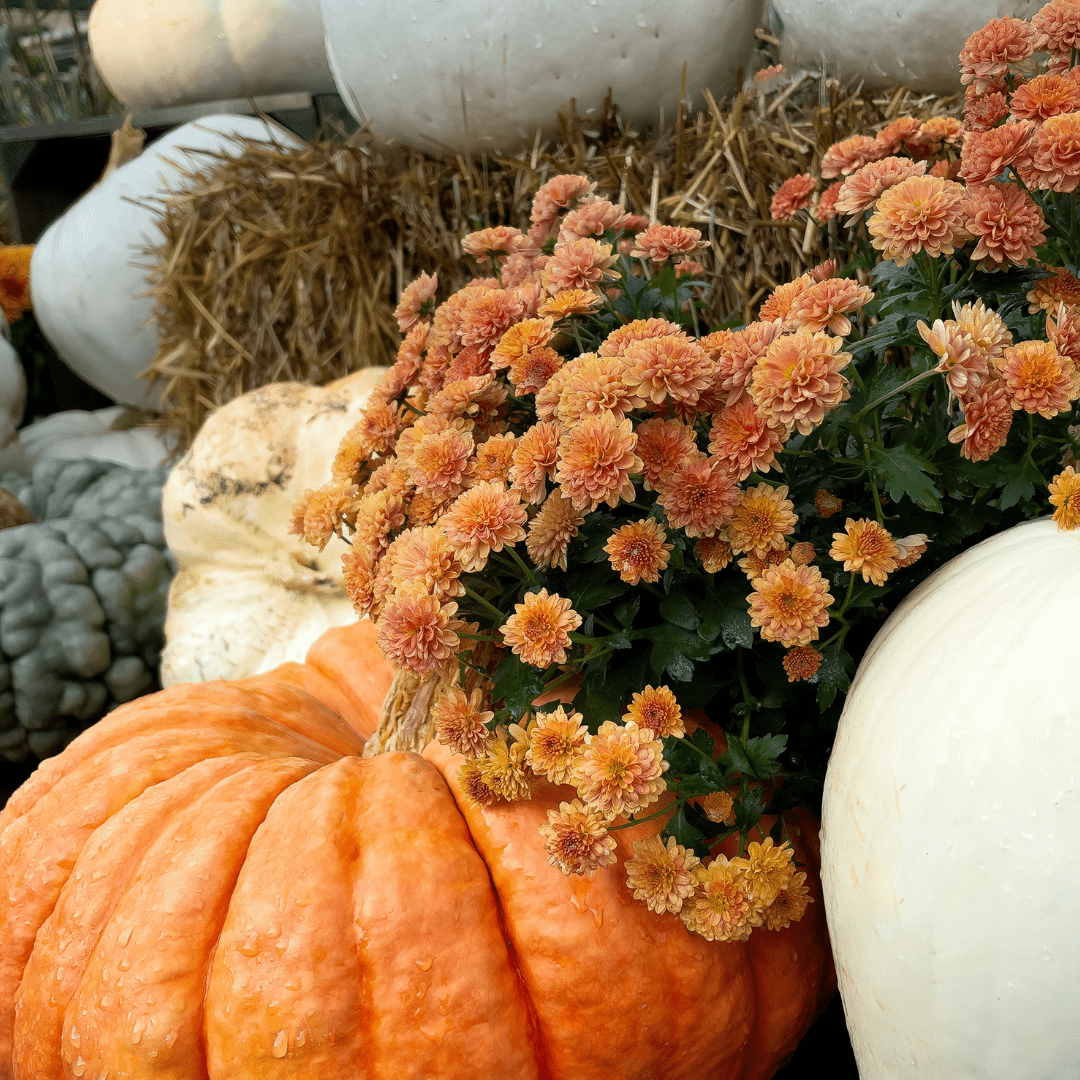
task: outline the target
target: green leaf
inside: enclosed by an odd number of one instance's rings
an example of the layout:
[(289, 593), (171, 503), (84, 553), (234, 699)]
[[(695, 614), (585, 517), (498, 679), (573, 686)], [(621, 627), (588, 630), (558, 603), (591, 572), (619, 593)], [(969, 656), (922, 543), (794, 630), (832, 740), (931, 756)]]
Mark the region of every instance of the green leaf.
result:
[(632, 598), (618, 605), (614, 610), (614, 615), (619, 624), (624, 628), (628, 630), (632, 627), (635, 619), (640, 608), (641, 600), (640, 595), (635, 594)]
[(680, 652), (674, 651), (667, 660), (666, 669), (673, 679), (684, 682), (692, 682), (694, 675), (694, 664)]
[(695, 817), (699, 816), (708, 820), (703, 813), (694, 814), (694, 809), (684, 803), (667, 823), (661, 833), (661, 839), (665, 841), (670, 836), (674, 837), (677, 843), (693, 851), (701, 858), (707, 858), (711, 853), (706, 840), (706, 833), (690, 820), (691, 814)]
[(595, 733), (603, 723), (609, 720), (618, 722), (621, 718), (623, 694), (617, 683), (627, 681), (623, 672), (609, 673), (607, 663), (596, 664), (592, 670), (587, 672), (583, 680), (581, 689), (575, 697), (574, 705), (582, 714), (590, 730)]
[(897, 504), (905, 496), (909, 497), (916, 505), (924, 509), (940, 513), (942, 509), (937, 490), (928, 474), (933, 468), (924, 458), (901, 446), (886, 450), (874, 447), (870, 451), (872, 472), (877, 482), (885, 487), (891, 500)]
[(1000, 509), (1005, 510), (1010, 508), (1022, 501), (1030, 500), (1034, 495), (1035, 489), (1034, 484), (1027, 480), (1015, 478), (1005, 484), (1000, 497)]
[(844, 663), (841, 644), (838, 640), (823, 650), (823, 662), (809, 682), (817, 684), (817, 704), (820, 711), (824, 712), (832, 705), (838, 692), (846, 692), (851, 684)]
[(593, 569), (568, 575), (566, 588), (574, 608), (579, 614), (594, 611), (627, 591), (631, 587), (617, 575)]
[(755, 788), (750, 790), (742, 800), (736, 801), (733, 807), (736, 827), (741, 833), (752, 829), (758, 824), (764, 809), (764, 796), (761, 788)]
[(732, 578), (722, 588), (708, 593), (699, 604), (702, 617), (697, 633), (703, 640), (712, 642), (719, 635), (727, 648), (732, 649), (739, 647), (752, 648), (754, 636), (746, 598), (749, 587), (744, 581)]
[(781, 771), (778, 759), (787, 747), (787, 736), (772, 734), (749, 739), (744, 747), (745, 755), (752, 773), (756, 778), (764, 780), (776, 775)]
[(689, 596), (681, 590), (675, 590), (666, 596), (660, 603), (660, 614), (668, 622), (687, 630), (696, 630), (701, 622), (701, 618)]
[(503, 659), (496, 670), (494, 685), (492, 691), (492, 700), (496, 702), (502, 700), (504, 706), (511, 714), (515, 720), (519, 719), (531, 705), (533, 700), (543, 692), (545, 671), (521, 662), (518, 657), (511, 654)]

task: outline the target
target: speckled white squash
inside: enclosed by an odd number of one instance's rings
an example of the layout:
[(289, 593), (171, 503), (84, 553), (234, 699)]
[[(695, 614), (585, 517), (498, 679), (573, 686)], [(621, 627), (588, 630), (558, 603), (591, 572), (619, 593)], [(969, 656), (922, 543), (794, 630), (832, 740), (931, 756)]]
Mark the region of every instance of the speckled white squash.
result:
[(93, 60), (112, 92), (131, 107), (148, 108), (295, 91), (333, 92), (333, 82), (326, 59), (319, 0), (97, 0), (90, 14), (88, 32)]
[(147, 288), (144, 247), (161, 242), (156, 210), (147, 200), (164, 195), (167, 186), (181, 188), (183, 169), (203, 166), (211, 159), (183, 153), (187, 149), (237, 153), (240, 147), (233, 134), (265, 140), (274, 139), (289, 147), (300, 143), (285, 130), (253, 117), (218, 114), (178, 127), (153, 143), (140, 156), (116, 169), (91, 189), (48, 228), (35, 247), (31, 264), (31, 290), (34, 313), (47, 339), (70, 368), (89, 384), (119, 403), (157, 409), (162, 383), (154, 387), (140, 377), (154, 359), (158, 338), (151, 297), (145, 296)]
[(187, 452), (173, 470), (162, 494), (165, 539), (179, 566), (169, 596), (161, 670), (161, 684), (239, 678), (267, 671), (287, 661), (302, 661), (312, 643), (328, 628), (357, 620), (342, 584), (341, 557), (347, 546), (335, 537), (321, 553), (288, 531), (292, 507), (305, 490), (318, 488), (330, 479), (331, 464), (340, 441), (358, 419), (384, 368), (363, 370), (322, 388), (295, 383), (276, 383), (242, 395), (212, 413)]
[(764, 0), (515, 0), (498, 4), (487, 0), (321, 0), (328, 58), (341, 97), (356, 117), (371, 120), (373, 132), (428, 151), (516, 150), (539, 129), (554, 130), (558, 111), (575, 98), (578, 110), (601, 107), (609, 89), (626, 116), (640, 123), (656, 123), (661, 105), (671, 122), (678, 106), (683, 63), (687, 65), (687, 93), (693, 98), (707, 85), (719, 96), (733, 87), (738, 70), (748, 65), (755, 26), (760, 24)]
[(1077, 681), (1077, 628), (1080, 609), (1080, 531), (1063, 532), (1045, 518), (1005, 531), (951, 561), (908, 597), (883, 627), (861, 664), (841, 719), (825, 785), (822, 838), (822, 876), (829, 927), (848, 1024), (862, 1080), (1034, 1080), (1080, 1076), (1080, 1036), (1075, 989), (1080, 951), (1080, 693)]
[(950, 93), (960, 91), (958, 56), (968, 36), (991, 19), (1005, 15), (1027, 18), (1042, 6), (1042, 0), (848, 0), (772, 0), (783, 25), (782, 53), (786, 63), (799, 62), (817, 66), (824, 61), (843, 76), (863, 76), (872, 85), (899, 83), (927, 92)]

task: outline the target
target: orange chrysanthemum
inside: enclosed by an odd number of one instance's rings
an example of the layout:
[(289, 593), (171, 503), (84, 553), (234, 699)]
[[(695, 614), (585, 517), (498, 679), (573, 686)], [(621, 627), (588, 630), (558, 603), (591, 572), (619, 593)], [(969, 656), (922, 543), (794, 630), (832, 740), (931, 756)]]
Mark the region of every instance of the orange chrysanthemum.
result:
[(1025, 173), (1024, 178), (1029, 186), (1065, 193), (1074, 191), (1080, 183), (1080, 111), (1052, 116), (1042, 124), (1033, 140), (1031, 173)]
[(961, 83), (966, 85), (974, 80), (977, 86), (987, 80), (1007, 74), (1010, 64), (1016, 64), (1030, 56), (1040, 45), (1040, 34), (1030, 22), (1010, 16), (993, 19), (969, 36), (960, 55)]
[(437, 739), (455, 753), (475, 757), (484, 754), (493, 736), (487, 725), (494, 717), (493, 711), (482, 710), (482, 698), (480, 690), (474, 690), (470, 698), (460, 687), (452, 687), (439, 696), (431, 710), (431, 717), (434, 723)]
[(976, 261), (986, 259), (1001, 267), (1008, 263), (1023, 264), (1036, 257), (1035, 248), (1044, 244), (1046, 223), (1041, 208), (1023, 189), (1013, 183), (992, 182), (968, 186), (964, 207), (967, 216), (966, 229), (978, 242), (971, 258)]
[(966, 91), (963, 117), (966, 130), (976, 132), (988, 131), (994, 127), (1009, 114), (1009, 102), (1004, 93), (997, 91), (977, 94), (973, 86), (969, 86)]
[(461, 567), (448, 539), (437, 526), (427, 526), (405, 530), (394, 542), (392, 559), (389, 550), (386, 557), (390, 560), (390, 581), (397, 593), (413, 592), (432, 595), (442, 600), (464, 594), (464, 587), (460, 580)]
[(826, 224), (837, 216), (836, 203), (844, 183), (843, 179), (837, 181), (825, 188), (814, 207), (810, 211), (811, 215), (818, 224)]
[(634, 841), (634, 857), (626, 862), (627, 886), (633, 893), (635, 899), (644, 901), (649, 909), (659, 914), (666, 912), (678, 913), (687, 899), (694, 894), (697, 884), (694, 871), (700, 864), (699, 858), (669, 835), (666, 843), (658, 836), (652, 836), (643, 841)]
[(789, 555), (791, 559), (797, 566), (810, 564), (815, 559), (816, 551), (813, 544), (809, 542), (800, 542), (793, 545), (790, 550)]
[(1050, 418), (1069, 409), (1070, 403), (1080, 392), (1080, 376), (1071, 359), (1059, 353), (1053, 343), (1040, 341), (1022, 341), (1006, 348), (1000, 369), (1013, 409), (1034, 413)]
[(540, 503), (544, 499), (547, 479), (555, 476), (561, 427), (557, 421), (540, 421), (528, 429), (516, 440), (510, 476), (511, 486), (527, 504)]
[(896, 570), (898, 550), (890, 532), (875, 520), (847, 518), (844, 532), (833, 534), (833, 544), (829, 552), (830, 558), (842, 563), (845, 571), (860, 572), (864, 581), (880, 586), (884, 584), (888, 575)]
[(808, 644), (819, 638), (819, 630), (828, 623), (827, 608), (835, 601), (828, 589), (828, 584), (816, 566), (796, 566), (789, 558), (774, 567), (767, 567), (752, 581), (753, 591), (748, 597), (752, 627), (760, 627), (763, 640), (779, 642), (786, 647)]
[(491, 364), (494, 370), (499, 370), (525, 358), (536, 349), (548, 345), (553, 335), (553, 318), (549, 316), (538, 318), (530, 318), (524, 319), (510, 327), (503, 334), (491, 354)]
[(532, 350), (524, 356), (516, 358), (510, 363), (509, 377), (518, 395), (537, 392), (545, 386), (552, 376), (563, 364), (563, 358), (552, 348), (544, 346)]
[(642, 462), (634, 451), (636, 440), (631, 420), (627, 418), (620, 420), (609, 412), (588, 416), (560, 438), (556, 478), (565, 494), (577, 508), (590, 512), (603, 502), (614, 508), (620, 500), (632, 501), (636, 494), (629, 474), (641, 472)]
[(658, 799), (665, 788), (663, 773), (669, 767), (663, 756), (663, 745), (650, 729), (640, 727), (632, 721), (623, 725), (607, 720), (595, 735), (588, 736), (585, 746), (575, 762), (572, 781), (586, 805), (611, 818), (637, 813)]
[(911, 116), (902, 116), (886, 124), (878, 133), (876, 137), (880, 145), (890, 154), (903, 147), (910, 149), (911, 145), (918, 137), (921, 131), (922, 124), (918, 118)]
[(927, 167), (924, 161), (917, 162), (910, 159), (891, 156), (869, 163), (850, 175), (843, 183), (837, 195), (835, 205), (836, 212), (855, 216), (872, 207), (881, 194), (898, 183), (912, 176), (924, 175)]
[(1080, 474), (1070, 465), (1053, 478), (1049, 486), (1049, 501), (1055, 508), (1052, 518), (1061, 530), (1072, 530), (1080, 528)]
[(1007, 167), (1012, 166), (1019, 170), (1027, 170), (1032, 163), (1033, 139), (1037, 128), (1033, 121), (1024, 120), (1015, 122), (1009, 122), (984, 132), (969, 132), (965, 137), (961, 157), (960, 176), (969, 184), (985, 183), (1000, 175)]
[(823, 659), (823, 655), (811, 645), (796, 646), (788, 650), (783, 659), (782, 664), (789, 682), (805, 681), (811, 678), (819, 669)]
[(505, 545), (512, 545), (525, 538), (526, 509), (516, 492), (510, 491), (495, 483), (482, 482), (457, 497), (447, 513), (439, 521), (465, 572), (471, 573), (483, 569), (492, 551), (501, 551)]
[(616, 841), (606, 830), (607, 819), (605, 815), (576, 799), (571, 802), (562, 802), (558, 811), (552, 810), (547, 811), (548, 822), (538, 828), (544, 838), (549, 864), (559, 868), (565, 875), (576, 874), (588, 877), (597, 869), (610, 865), (616, 861), (615, 849)]
[(408, 479), (419, 492), (444, 500), (459, 494), (466, 487), (465, 476), (474, 451), (474, 440), (470, 431), (453, 428), (424, 435), (417, 444), (412, 454), (412, 470)]
[(634, 320), (612, 331), (600, 345), (597, 351), (599, 356), (622, 356), (631, 343), (644, 339), (682, 334), (683, 330), (680, 326), (667, 320), (656, 318)]
[(532, 797), (532, 786), (533, 776), (525, 762), (528, 743), (527, 733), (520, 725), (512, 724), (507, 728), (501, 727), (496, 729), (495, 737), (488, 743), (483, 756), (477, 759), (481, 778), (497, 797), (506, 801), (526, 800)]
[(559, 211), (570, 206), (578, 199), (593, 192), (597, 185), (583, 176), (575, 174), (560, 174), (547, 181), (537, 191), (532, 204), (530, 219), (534, 224), (550, 221), (558, 216)]
[(1040, 74), (1016, 88), (1010, 102), (1010, 110), (1017, 119), (1045, 120), (1052, 116), (1080, 110), (1080, 86), (1073, 80), (1060, 75)]
[(654, 518), (647, 518), (623, 526), (613, 532), (603, 550), (608, 554), (610, 564), (625, 582), (635, 585), (642, 581), (652, 583), (658, 581), (660, 572), (666, 569), (673, 545), (666, 542), (667, 535), (662, 525)]
[(1005, 323), (996, 312), (988, 308), (982, 300), (978, 300), (961, 305), (957, 300), (953, 302), (954, 319), (958, 328), (970, 338), (985, 355), (990, 365), (995, 368), (1003, 355), (1005, 347), (1012, 344), (1012, 335)]
[(771, 837), (766, 837), (763, 842), (751, 841), (748, 845), (745, 861), (752, 898), (764, 908), (773, 902), (786, 885), (794, 871), (792, 863), (793, 851), (787, 842), (776, 847)]
[(909, 567), (919, 560), (926, 550), (930, 542), (926, 534), (912, 534), (902, 538), (894, 538), (897, 548), (897, 569), (903, 569)]
[(632, 721), (642, 728), (646, 728), (653, 732), (655, 737), (661, 739), (674, 736), (680, 738), (686, 734), (680, 707), (673, 692), (666, 686), (653, 687), (648, 684), (641, 693), (635, 693), (622, 718), (624, 722)]
[(1068, 54), (1072, 48), (1080, 48), (1080, 4), (1075, 0), (1049, 0), (1032, 17), (1031, 21), (1034, 28), (1043, 36), (1044, 42), (1043, 46), (1055, 54)]
[(1008, 391), (1002, 379), (993, 379), (965, 397), (961, 402), (965, 422), (949, 432), (948, 438), (951, 443), (962, 443), (961, 455), (973, 461), (985, 460), (1006, 444), (1013, 418), (1013, 411)]
[(760, 906), (752, 899), (746, 868), (720, 854), (708, 867), (695, 867), (696, 891), (684, 904), (679, 914), (688, 930), (712, 941), (746, 941), (754, 927), (762, 925), (763, 917)]
[(400, 332), (404, 334), (421, 319), (430, 315), (433, 308), (432, 299), (437, 289), (438, 281), (438, 273), (431, 275), (422, 273), (404, 289), (394, 313)]
[(570, 645), (569, 633), (581, 626), (582, 619), (573, 609), (569, 600), (542, 589), (537, 592), (525, 594), (523, 603), (515, 605), (515, 612), (499, 630), (505, 644), (525, 663), (544, 669), (555, 663), (565, 663), (566, 650)]
[(692, 429), (680, 420), (654, 418), (642, 422), (636, 430), (637, 442), (635, 449), (642, 461), (643, 485), (646, 491), (654, 490), (663, 475), (675, 469), (684, 458), (696, 452), (696, 443)]
[(1080, 282), (1066, 267), (1044, 267), (1051, 275), (1037, 281), (1032, 289), (1026, 295), (1029, 305), (1029, 312), (1034, 313), (1040, 310), (1054, 315), (1057, 311), (1059, 304), (1063, 303), (1068, 307), (1080, 307)]
[(530, 524), (526, 544), (527, 552), (538, 567), (560, 567), (564, 572), (567, 568), (567, 550), (570, 540), (576, 536), (586, 518), (557, 488), (551, 492)]
[(805, 173), (791, 177), (783, 182), (777, 190), (770, 204), (770, 216), (776, 221), (789, 221), (797, 211), (810, 205), (816, 182), (811, 174)]
[(814, 507), (823, 518), (827, 518), (833, 516), (841, 511), (843, 507), (843, 501), (827, 490), (822, 488), (817, 490), (814, 500)]
[(511, 326), (522, 320), (526, 313), (526, 304), (516, 289), (505, 289), (477, 286), (461, 290), (467, 295), (461, 308), (457, 335), (463, 346), (474, 346), (483, 351), (491, 350)]
[(536, 249), (531, 239), (521, 233), (519, 229), (508, 226), (494, 226), (470, 233), (461, 240), (462, 250), (476, 258), (479, 263), (503, 261), (511, 255), (518, 254), (533, 255)]
[(694, 549), (702, 563), (703, 568), (706, 572), (715, 574), (721, 571), (732, 561), (733, 555), (730, 544), (725, 540), (716, 536), (699, 538), (696, 542)]
[(611, 269), (618, 259), (611, 246), (591, 238), (584, 238), (557, 244), (551, 258), (544, 267), (542, 281), (545, 289), (552, 294), (573, 289), (590, 289), (600, 286), (605, 279), (617, 277), (617, 273)]
[(685, 458), (675, 469), (661, 477), (658, 488), (660, 493), (659, 500), (672, 527), (683, 529), (689, 537), (712, 536), (727, 523), (738, 496), (738, 487), (721, 459), (698, 453)]
[(792, 301), (785, 323), (785, 330), (804, 328), (814, 331), (827, 329), (836, 335), (843, 337), (851, 333), (851, 322), (846, 314), (859, 312), (874, 296), (873, 290), (850, 279), (827, 278), (804, 289)]
[(759, 309), (758, 315), (759, 323), (769, 323), (775, 320), (786, 321), (792, 302), (800, 293), (815, 283), (808, 273), (780, 285), (773, 291)]
[(674, 255), (687, 255), (697, 250), (701, 245), (701, 232), (694, 228), (656, 224), (651, 224), (644, 230), (636, 234), (633, 247), (630, 252), (631, 256), (649, 260), (661, 265)]
[(584, 724), (582, 715), (575, 711), (567, 712), (560, 704), (554, 711), (538, 713), (529, 724), (529, 747), (525, 756), (526, 763), (536, 775), (545, 777), (549, 782), (556, 784), (570, 784), (574, 762), (584, 745), (588, 729)]
[(959, 183), (932, 176), (913, 176), (891, 187), (880, 196), (868, 223), (873, 247), (882, 251), (884, 258), (894, 260), (900, 266), (906, 265), (916, 253), (926, 250), (931, 257), (953, 254), (956, 244), (965, 237), (963, 203), (965, 188)]
[(482, 777), (478, 763), (475, 759), (467, 760), (458, 772), (457, 780), (468, 802), (481, 807), (491, 806), (498, 801), (498, 796), (487, 784)]
[(809, 434), (824, 418), (825, 414), (850, 396), (847, 381), (841, 373), (851, 359), (851, 354), (841, 351), (843, 340), (824, 332), (801, 329), (795, 333), (775, 340), (755, 367), (749, 387), (750, 394), (759, 410), (774, 423), (788, 428), (795, 427), (803, 434)]
[(726, 791), (717, 791), (708, 794), (700, 798), (699, 804), (704, 811), (709, 820), (715, 823), (734, 823), (733, 807), (734, 803), (732, 795)]
[(764, 926), (770, 930), (779, 930), (787, 928), (793, 922), (798, 922), (802, 917), (809, 903), (813, 900), (805, 883), (807, 876), (805, 872), (791, 874), (784, 887), (764, 912)]
[(510, 432), (493, 436), (477, 446), (471, 468), (471, 474), (474, 480), (499, 482), (509, 485), (516, 439)]
[(625, 379), (625, 366), (621, 358), (598, 356), (587, 353), (563, 382), (558, 407), (558, 420), (567, 428), (574, 426), (587, 416), (609, 413), (620, 419), (635, 407), (634, 396)]
[(733, 404), (741, 396), (755, 366), (771, 345), (783, 333), (783, 323), (797, 295), (812, 285), (808, 275), (804, 275), (805, 281), (801, 278), (777, 290), (761, 308), (762, 320), (753, 322), (730, 334), (720, 345), (716, 354), (716, 384), (719, 390), (728, 395), (727, 404)]
[(1046, 321), (1046, 337), (1057, 348), (1058, 352), (1072, 360), (1074, 367), (1080, 369), (1080, 313), (1075, 309), (1066, 308), (1063, 304), (1059, 306), (1058, 318), (1048, 315)]
[(667, 399), (691, 406), (695, 405), (702, 391), (709, 386), (713, 364), (705, 350), (696, 342), (681, 334), (659, 337), (652, 337), (629, 343), (622, 356), (623, 370), (623, 381), (637, 407), (662, 404)]
[(733, 477), (740, 483), (752, 472), (766, 472), (776, 465), (776, 453), (781, 449), (789, 431), (771, 423), (758, 411), (752, 399), (744, 395), (733, 404), (713, 415), (709, 439), (709, 452), (726, 463)]
[(842, 175), (847, 176), (868, 163), (882, 158), (888, 153), (887, 149), (878, 139), (865, 135), (854, 135), (848, 138), (833, 144), (826, 150), (822, 158), (820, 167), (822, 179), (831, 179)]
[(431, 674), (457, 652), (460, 642), (457, 632), (458, 620), (453, 618), (457, 610), (455, 602), (442, 603), (436, 596), (407, 594), (402, 596), (396, 595), (387, 601), (378, 624), (377, 641), (384, 654), (392, 663), (421, 675)]
[(550, 318), (557, 322), (576, 314), (589, 314), (601, 304), (603, 298), (592, 290), (578, 289), (569, 289), (558, 292), (543, 302), (538, 310), (539, 316)]
[(763, 482), (740, 493), (724, 532), (734, 554), (752, 552), (762, 559), (771, 550), (786, 547), (787, 542), (784, 538), (792, 534), (798, 519), (793, 512), (793, 503), (787, 498), (788, 486), (775, 488)]
[(979, 345), (952, 320), (945, 321), (937, 319), (932, 328), (919, 319), (917, 327), (921, 336), (940, 359), (936, 369), (944, 372), (949, 390), (959, 398), (971, 393), (989, 377), (989, 367), (986, 355)]
[(609, 200), (587, 195), (574, 209), (565, 215), (561, 223), (558, 238), (559, 242), (587, 237), (601, 237), (610, 230), (620, 232), (627, 228), (631, 216)]

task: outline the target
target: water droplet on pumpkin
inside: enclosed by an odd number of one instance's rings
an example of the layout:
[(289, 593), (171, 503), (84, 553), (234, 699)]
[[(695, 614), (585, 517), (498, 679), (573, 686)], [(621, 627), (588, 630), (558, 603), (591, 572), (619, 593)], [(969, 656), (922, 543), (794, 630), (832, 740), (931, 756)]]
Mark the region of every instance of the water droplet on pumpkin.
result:
[(297, 975), (295, 975), (283, 984), (286, 989), (295, 992), (299, 992), (302, 988), (302, 979)]
[(80, 1034), (76, 1026), (72, 1025), (70, 1029), (68, 1038), (72, 1046), (77, 1047), (80, 1045)]
[(126, 947), (132, 935), (133, 927), (129, 926), (122, 930), (118, 937), (118, 943), (121, 948)]
[(141, 1041), (144, 1032), (146, 1027), (146, 1021), (140, 1017), (133, 1026), (132, 1033), (130, 1039), (131, 1045), (138, 1045)]
[(306, 1041), (306, 1033), (302, 1030), (297, 1033), (297, 1034), (294, 1040), (295, 1045), (298, 1047), (305, 1045)]
[(421, 971), (429, 971), (434, 961), (434, 957), (428, 957), (424, 960), (415, 960), (414, 962)]
[(647, 18), (643, 13), (639, 13), (636, 17), (635, 21), (638, 26), (644, 28), (647, 26)]
[(80, 1055), (70, 1069), (75, 1077), (80, 1078), (82, 1077), (86, 1069), (86, 1063)]
[(239, 951), (244, 955), (250, 957), (257, 955), (258, 951), (258, 934), (252, 930), (239, 947)]
[(275, 939), (281, 935), (281, 924), (274, 920), (273, 922), (269, 923), (264, 932), (268, 938)]
[(281, 1030), (276, 1035), (273, 1043), (272, 1050), (273, 1056), (277, 1058), (283, 1058), (286, 1054), (288, 1050), (288, 1037), (285, 1030)]

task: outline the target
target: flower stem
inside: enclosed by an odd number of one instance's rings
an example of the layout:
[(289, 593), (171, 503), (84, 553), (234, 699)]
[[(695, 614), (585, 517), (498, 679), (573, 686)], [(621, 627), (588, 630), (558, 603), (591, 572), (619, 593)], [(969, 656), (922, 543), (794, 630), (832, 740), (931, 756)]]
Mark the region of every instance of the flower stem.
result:
[(918, 375), (871, 402), (857, 413), (851, 420), (856, 421), (868, 412), (876, 408), (885, 402), (937, 373), (937, 368), (932, 368)]
[(505, 622), (506, 617), (502, 612), (487, 600), (471, 589), (467, 586), (463, 586), (467, 595), (478, 603), (489, 612), (496, 616), (500, 622)]
[(535, 584), (537, 579), (534, 572), (516, 552), (512, 546), (506, 545), (503, 550), (514, 560), (530, 584)]
[(680, 799), (674, 803), (643, 818), (632, 819), (621, 825), (607, 826), (608, 832), (629, 828), (634, 826), (654, 819), (668, 813), (676, 811), (681, 803), (686, 800)]
[(871, 462), (869, 445), (863, 442), (864, 458), (867, 468), (867, 476), (870, 482), (872, 495), (874, 503), (876, 516), (878, 523), (883, 525), (883, 511), (877, 486), (873, 476)]

